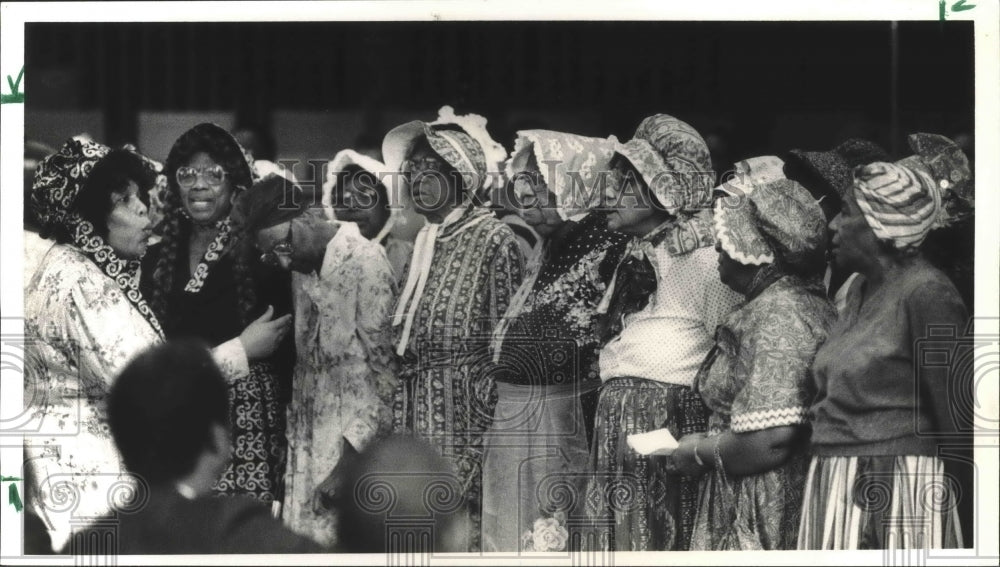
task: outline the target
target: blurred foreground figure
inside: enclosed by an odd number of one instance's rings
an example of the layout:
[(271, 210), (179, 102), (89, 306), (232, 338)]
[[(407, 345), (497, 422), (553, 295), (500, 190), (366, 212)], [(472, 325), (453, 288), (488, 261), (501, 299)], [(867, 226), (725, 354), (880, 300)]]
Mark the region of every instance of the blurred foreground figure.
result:
[(380, 441), (347, 464), (343, 483), (337, 490), (336, 505), (339, 509), (338, 551), (354, 553), (449, 553), (466, 551), (469, 526), (459, 482), (450, 465), (430, 444), (418, 438), (397, 434)]
[(128, 364), (115, 381), (109, 396), (108, 415), (111, 433), (127, 470), (135, 482), (135, 490), (117, 499), (113, 512), (74, 534), (63, 554), (85, 555), (204, 553), (322, 553), (321, 546), (288, 530), (272, 517), (267, 506), (249, 497), (211, 498), (213, 484), (228, 464), (232, 441), (227, 385), (207, 348), (197, 341), (181, 340), (148, 349)]

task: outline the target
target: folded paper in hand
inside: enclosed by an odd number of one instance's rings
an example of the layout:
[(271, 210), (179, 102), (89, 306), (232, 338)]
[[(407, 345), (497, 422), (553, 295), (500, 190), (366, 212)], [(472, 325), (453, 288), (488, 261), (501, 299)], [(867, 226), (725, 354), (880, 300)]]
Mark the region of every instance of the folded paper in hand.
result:
[(627, 442), (630, 447), (637, 452), (643, 455), (670, 455), (678, 446), (678, 442), (672, 435), (669, 430), (664, 428), (649, 432), (630, 435), (627, 438)]

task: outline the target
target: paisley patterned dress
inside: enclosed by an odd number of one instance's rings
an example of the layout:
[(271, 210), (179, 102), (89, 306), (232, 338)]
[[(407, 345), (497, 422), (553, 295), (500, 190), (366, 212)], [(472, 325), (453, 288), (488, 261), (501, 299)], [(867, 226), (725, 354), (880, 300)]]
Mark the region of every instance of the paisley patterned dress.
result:
[[(707, 435), (717, 435), (726, 431), (751, 432), (775, 427), (807, 424), (807, 411), (815, 392), (811, 368), (816, 352), (825, 341), (836, 318), (835, 310), (825, 295), (821, 282), (807, 282), (792, 276), (783, 276), (733, 314), (717, 329), (716, 345), (695, 380), (695, 386), (711, 411)], [(724, 475), (717, 464), (715, 470), (701, 479), (691, 548), (701, 550), (779, 550), (796, 548), (808, 456), (802, 445), (788, 462), (774, 469), (757, 474), (744, 476)]]

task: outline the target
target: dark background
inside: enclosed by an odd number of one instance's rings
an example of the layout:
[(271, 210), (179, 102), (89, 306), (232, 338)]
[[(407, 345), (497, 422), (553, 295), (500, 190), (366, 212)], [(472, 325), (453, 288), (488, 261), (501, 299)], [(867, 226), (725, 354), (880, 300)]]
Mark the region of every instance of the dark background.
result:
[[(222, 111), (232, 113), (233, 125), (258, 124), (275, 132), (279, 158), (326, 159), (345, 146), (376, 150), (386, 130), (410, 118), (433, 119), (442, 104), (487, 116), (494, 137), (510, 149), (516, 129), (540, 127), (628, 139), (643, 116), (662, 111), (690, 122), (708, 138), (720, 163), (794, 148), (827, 149), (849, 136), (865, 136), (897, 154), (906, 155), (905, 134), (916, 131), (972, 135), (974, 100), (973, 22), (899, 22), (896, 43), (898, 83), (893, 88), (893, 35), (891, 22), (395, 22), (26, 24), (27, 137), (55, 145), (84, 129), (106, 144), (136, 143), (145, 124), (142, 112)], [(298, 120), (281, 118), (290, 110)]]

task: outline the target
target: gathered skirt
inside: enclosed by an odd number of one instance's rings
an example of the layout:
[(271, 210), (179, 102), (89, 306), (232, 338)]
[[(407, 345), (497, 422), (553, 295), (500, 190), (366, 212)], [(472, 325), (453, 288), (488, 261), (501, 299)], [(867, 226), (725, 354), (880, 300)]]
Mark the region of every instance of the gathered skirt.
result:
[(808, 465), (808, 455), (797, 454), (781, 466), (758, 474), (742, 476), (722, 474), (716, 469), (704, 474), (700, 482), (697, 511), (690, 546), (690, 550), (787, 550), (796, 549), (802, 502), (803, 486)]
[(483, 490), (483, 550), (489, 552), (565, 551), (569, 548), (585, 518), (583, 505), (589, 459), (586, 426), (580, 401), (581, 385), (519, 385), (497, 382), (498, 397), (492, 424), (484, 439)]
[(808, 550), (908, 549), (961, 548), (962, 539), (954, 490), (945, 475), (943, 462), (938, 457), (910, 455), (900, 456), (814, 456), (810, 464), (805, 487), (803, 507), (797, 548)]
[(688, 387), (629, 377), (609, 380), (602, 387), (599, 397), (591, 462), (592, 477), (587, 488), (587, 514), (592, 524), (583, 549), (615, 551), (654, 551), (687, 550), (696, 508), (698, 478), (681, 476), (670, 468), (667, 456), (642, 456), (627, 446), (627, 435), (666, 428), (678, 439), (687, 434), (706, 431), (707, 411), (700, 397)]

